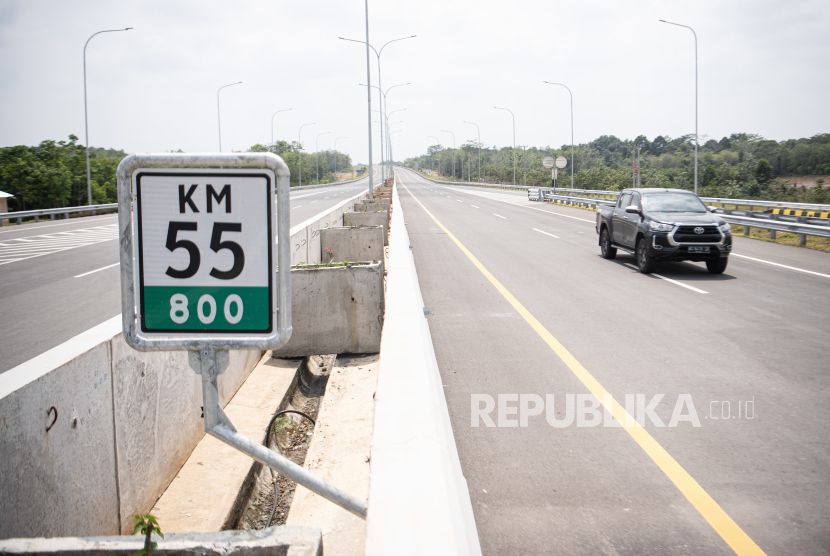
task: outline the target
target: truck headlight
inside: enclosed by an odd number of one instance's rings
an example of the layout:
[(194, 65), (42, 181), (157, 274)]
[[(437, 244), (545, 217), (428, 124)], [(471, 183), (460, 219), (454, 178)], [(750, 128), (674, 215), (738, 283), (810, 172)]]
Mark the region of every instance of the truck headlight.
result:
[(669, 232), (673, 229), (674, 225), (672, 224), (662, 223), (651, 221), (650, 224), (650, 230), (652, 231), (665, 232)]
[(724, 223), (719, 226), (719, 227), (721, 231), (725, 234), (727, 233), (731, 233), (731, 225), (728, 223)]

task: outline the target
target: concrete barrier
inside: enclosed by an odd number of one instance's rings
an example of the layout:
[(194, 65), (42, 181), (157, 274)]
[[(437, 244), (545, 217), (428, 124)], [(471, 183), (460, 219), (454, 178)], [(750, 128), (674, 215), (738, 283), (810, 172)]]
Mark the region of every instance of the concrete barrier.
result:
[(382, 262), (375, 262), (370, 264), (345, 266), (292, 269), (292, 321), (293, 333), (287, 345), (272, 352), (275, 357), (295, 357), (308, 355), (341, 353), (377, 353), (380, 349), (382, 325), (383, 277)]
[(332, 208), (317, 215), (291, 228), (291, 264), (295, 265), (300, 263), (315, 264), (322, 262), (320, 239), (320, 230), (340, 226), (344, 215), (356, 201), (360, 201), (367, 196), (368, 192), (362, 192), (339, 203)]
[(424, 307), (403, 214), (395, 185), (393, 196), (396, 209), (393, 214), (388, 266), (385, 319), (381, 350), (371, 454), (371, 469), (366, 556), (441, 554), (481, 555), (481, 551), (466, 481), (462, 473)]
[(383, 235), (384, 245), (388, 245), (388, 239), (389, 223), (388, 212), (348, 212), (343, 214), (343, 226), (352, 227), (383, 226)]
[[(384, 256), (383, 230), (382, 226), (368, 226), (364, 227), (337, 227), (321, 230), (322, 263), (349, 261), (353, 262), (364, 261), (378, 261), (383, 262)], [(324, 250), (330, 248), (331, 254)]]
[[(120, 315), (33, 359), (0, 375), (0, 516), (0, 538), (116, 534), (132, 531), (132, 516), (149, 510), (202, 436), (200, 377), (188, 367), (186, 352), (136, 352), (125, 345), (121, 333)], [(219, 377), (221, 404), (228, 402), (260, 358), (261, 352), (231, 351), (229, 368)]]

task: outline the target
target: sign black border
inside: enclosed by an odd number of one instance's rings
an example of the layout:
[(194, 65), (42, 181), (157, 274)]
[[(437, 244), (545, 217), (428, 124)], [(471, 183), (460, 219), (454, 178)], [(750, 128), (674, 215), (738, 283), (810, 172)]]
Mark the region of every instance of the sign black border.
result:
[[(272, 234), (272, 220), (274, 216), (271, 210), (272, 187), (271, 176), (254, 172), (248, 173), (226, 173), (185, 171), (181, 172), (157, 172), (150, 170), (141, 170), (135, 174), (136, 186), (136, 202), (137, 246), (136, 255), (138, 260), (139, 276), (139, 316), (141, 331), (148, 334), (162, 334), (166, 333), (185, 334), (204, 334), (211, 335), (228, 334), (249, 335), (270, 334), (274, 331), (273, 314), (273, 274), (270, 270), (274, 268), (272, 258), (273, 247)], [(166, 177), (177, 176), (222, 177), (258, 177), (266, 179), (266, 197), (267, 227), (269, 248), (268, 253), (268, 328), (260, 330), (239, 330), (229, 329), (225, 330), (181, 329), (146, 329), (144, 290), (141, 193), (141, 178), (145, 175)]]

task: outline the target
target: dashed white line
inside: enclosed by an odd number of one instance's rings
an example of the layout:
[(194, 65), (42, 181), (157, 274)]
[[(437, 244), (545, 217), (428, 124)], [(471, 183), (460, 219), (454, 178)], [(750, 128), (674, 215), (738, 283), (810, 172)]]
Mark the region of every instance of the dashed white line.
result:
[(492, 213), (493, 215), (503, 219), (507, 219), (507, 218), (498, 214), (494, 213)]
[(292, 210), (296, 208), (299, 208), (303, 205), (297, 205), (293, 207), (292, 206)]
[(732, 253), (732, 256), (743, 258), (759, 262), (784, 268), (797, 271), (814, 275), (827, 278), (830, 278), (830, 275), (820, 273), (803, 269), (782, 264), (755, 258), (735, 253)]
[(464, 201), (458, 200), (456, 201), (458, 202), (462, 202)]
[(473, 205), (469, 205), (472, 207), (477, 209), (480, 207)]
[(114, 267), (120, 265), (120, 261), (119, 263), (116, 263), (94, 270), (78, 275), (75, 276), (75, 278), (83, 277), (88, 275), (94, 273)]
[(555, 238), (559, 239), (559, 236), (554, 235), (544, 231), (534, 228), (533, 229), (533, 230), (538, 232), (549, 236)]
[[(656, 273), (651, 273), (650, 275), (677, 285), (702, 294), (708, 294), (708, 292), (702, 290), (683, 283), (663, 276)], [(633, 269), (639, 271), (638, 267), (632, 264), (628, 263), (624, 263), (624, 265)]]

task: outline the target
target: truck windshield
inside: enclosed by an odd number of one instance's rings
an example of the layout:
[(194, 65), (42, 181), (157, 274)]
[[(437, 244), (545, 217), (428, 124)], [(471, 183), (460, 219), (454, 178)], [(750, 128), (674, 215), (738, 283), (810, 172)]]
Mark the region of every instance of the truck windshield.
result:
[(708, 210), (696, 195), (680, 193), (678, 194), (665, 193), (667, 194), (648, 194), (643, 196), (644, 210), (652, 212), (689, 212), (704, 213)]

